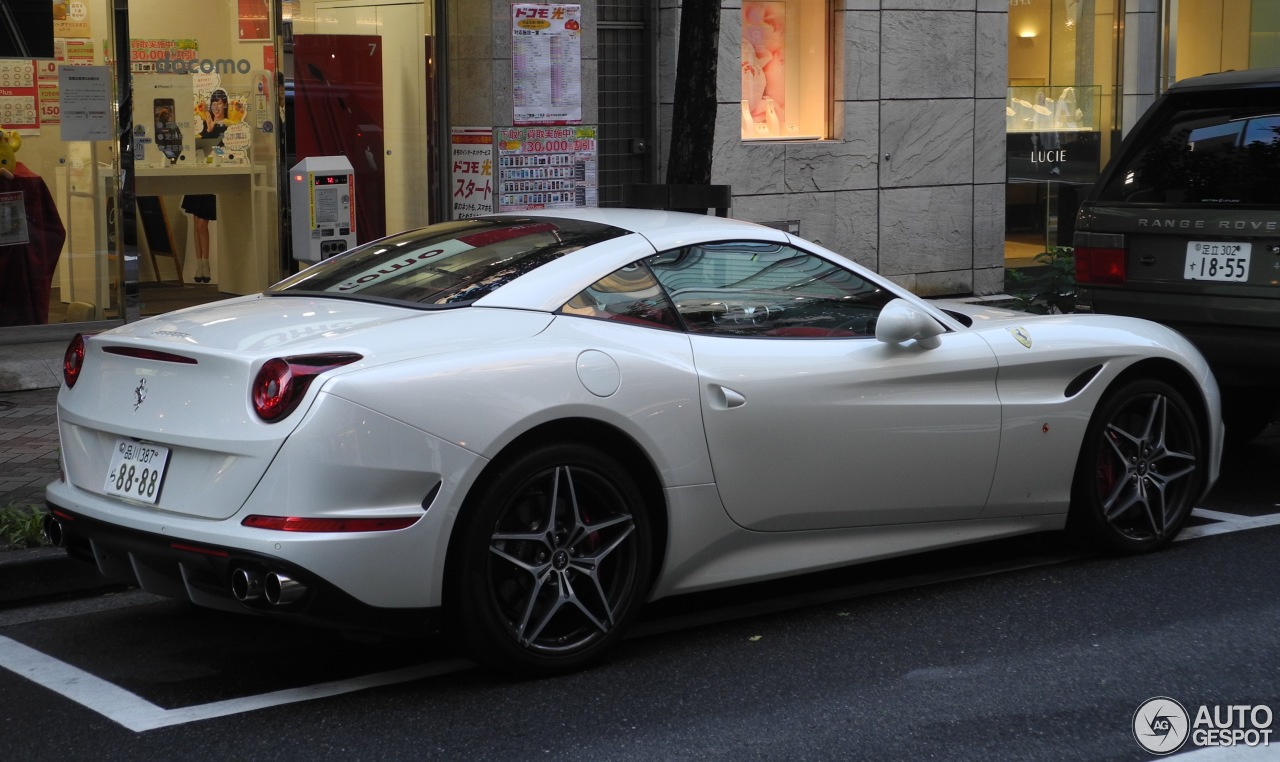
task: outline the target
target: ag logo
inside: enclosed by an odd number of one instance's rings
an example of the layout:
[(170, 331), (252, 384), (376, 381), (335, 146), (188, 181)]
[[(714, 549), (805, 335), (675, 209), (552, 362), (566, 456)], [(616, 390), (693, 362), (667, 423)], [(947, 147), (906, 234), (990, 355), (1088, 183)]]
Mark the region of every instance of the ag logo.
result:
[(1132, 723), (1134, 738), (1144, 749), (1154, 754), (1163, 755), (1177, 751), (1184, 745), (1188, 737), (1189, 715), (1183, 706), (1176, 700), (1165, 697), (1157, 697), (1146, 700), (1135, 712)]

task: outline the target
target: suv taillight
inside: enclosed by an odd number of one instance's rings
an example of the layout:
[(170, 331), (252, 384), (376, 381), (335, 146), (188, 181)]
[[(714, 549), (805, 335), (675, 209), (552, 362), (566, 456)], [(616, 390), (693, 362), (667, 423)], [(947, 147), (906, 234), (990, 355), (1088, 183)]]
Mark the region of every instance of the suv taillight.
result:
[(251, 397), (254, 410), (261, 419), (270, 423), (285, 417), (296, 409), (313, 379), (324, 372), (362, 359), (361, 355), (350, 353), (325, 354), (271, 359), (260, 368), (251, 388)]
[(1122, 248), (1113, 248), (1077, 246), (1074, 251), (1077, 283), (1085, 285), (1124, 285), (1126, 278), (1126, 250)]

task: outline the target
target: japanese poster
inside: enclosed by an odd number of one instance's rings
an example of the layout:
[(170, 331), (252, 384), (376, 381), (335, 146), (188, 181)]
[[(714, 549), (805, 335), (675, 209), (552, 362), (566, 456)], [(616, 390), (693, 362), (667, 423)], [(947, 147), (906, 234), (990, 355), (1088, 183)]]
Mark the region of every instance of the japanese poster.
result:
[(0, 246), (27, 244), (29, 240), (27, 229), (24, 195), (23, 191), (0, 192)]
[(111, 104), (111, 72), (108, 66), (78, 66), (59, 68), (59, 88), (61, 99), (61, 137), (62, 141), (97, 140), (109, 140), (115, 137)]
[(38, 129), (39, 125), (37, 105), (36, 70), (32, 60), (6, 59), (0, 61), (0, 125), (7, 129), (27, 131)]
[(516, 4), (512, 6), (513, 20), (513, 47), (512, 52), (514, 125), (551, 124), (578, 124), (582, 118), (581, 57), (581, 6), (558, 4)]
[(782, 136), (782, 126), (785, 122), (785, 69), (784, 44), (786, 29), (784, 3), (773, 0), (745, 0), (742, 7), (742, 114), (744, 138)]
[(543, 126), (503, 128), (495, 130), (499, 156), (499, 180), (498, 197), (499, 211), (594, 207), (598, 205), (597, 148), (597, 128), (593, 126)]
[(464, 219), (494, 212), (493, 161), (493, 132), (492, 128), (455, 127), (452, 131), (451, 141), (452, 179), (452, 219)]

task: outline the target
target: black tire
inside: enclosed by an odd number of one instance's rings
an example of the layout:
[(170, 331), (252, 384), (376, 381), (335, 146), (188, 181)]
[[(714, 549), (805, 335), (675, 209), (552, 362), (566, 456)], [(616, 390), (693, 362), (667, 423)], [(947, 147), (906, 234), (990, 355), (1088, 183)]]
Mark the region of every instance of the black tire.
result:
[(638, 612), (650, 582), (652, 537), (647, 507), (632, 478), (614, 460), (589, 447), (566, 443), (544, 446), (509, 460), (467, 504), (458, 529), (446, 614), (462, 647), (477, 663), (519, 676), (542, 676), (579, 670), (601, 658), (617, 641)]
[(1149, 552), (1167, 545), (1180, 532), (1203, 488), (1205, 459), (1203, 440), (1195, 414), (1178, 391), (1161, 381), (1143, 379), (1130, 382), (1109, 393), (1099, 404), (1087, 430), (1074, 477), (1070, 523), (1080, 536), (1109, 552), (1128, 554)]

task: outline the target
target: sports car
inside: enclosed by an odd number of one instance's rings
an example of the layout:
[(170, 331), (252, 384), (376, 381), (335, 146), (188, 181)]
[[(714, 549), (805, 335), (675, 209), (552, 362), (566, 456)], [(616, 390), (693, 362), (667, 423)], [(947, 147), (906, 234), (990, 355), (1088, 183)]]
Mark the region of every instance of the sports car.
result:
[(730, 219), (651, 210), (592, 209), (497, 215), (444, 223), (374, 241), (327, 259), (259, 293), (150, 318), (70, 342), (58, 402), (63, 478), (47, 487), (49, 535), (107, 575), (204, 606), (356, 629), (451, 632), (476, 661), (513, 674), (547, 674), (582, 668), (607, 654), (645, 603), (656, 599), (1013, 535), (1066, 529), (1109, 552), (1153, 551), (1171, 541), (1217, 476), (1223, 439), (1218, 388), (1201, 355), (1182, 336), (1153, 322), (1102, 315), (1041, 316), (921, 298), (835, 252), (777, 229)]

